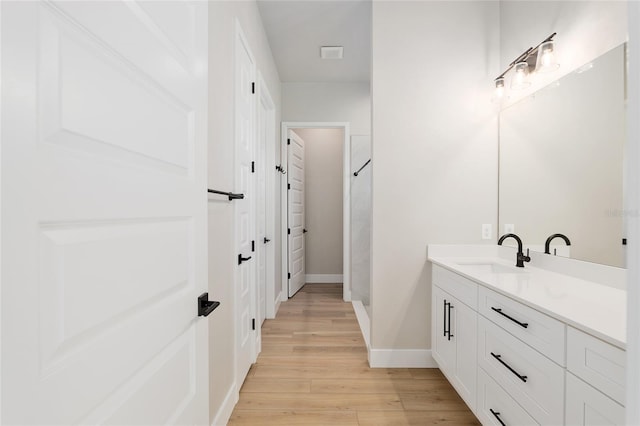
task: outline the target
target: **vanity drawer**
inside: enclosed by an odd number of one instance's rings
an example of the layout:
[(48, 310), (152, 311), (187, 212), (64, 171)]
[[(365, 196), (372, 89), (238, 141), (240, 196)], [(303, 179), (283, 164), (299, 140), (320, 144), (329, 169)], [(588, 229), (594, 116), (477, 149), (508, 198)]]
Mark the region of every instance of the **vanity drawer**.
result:
[(479, 312), (487, 318), (562, 366), (565, 366), (565, 324), (523, 304), (484, 287), (479, 288)]
[(572, 374), (567, 372), (566, 383), (567, 381), (566, 402), (566, 425), (573, 426), (586, 426), (625, 425), (625, 411), (624, 407), (602, 393), (595, 389)]
[(478, 387), (476, 415), (483, 425), (491, 425), (500, 426), (504, 425), (513, 426), (519, 426), (540, 425), (499, 385), (480, 367), (478, 370)]
[(478, 351), (479, 365), (539, 423), (546, 425), (559, 425), (563, 423), (564, 417), (564, 369), (487, 319), (479, 315), (478, 322)]
[(475, 310), (477, 310), (478, 291), (478, 284), (457, 274), (437, 265), (433, 265), (432, 276), (433, 283), (463, 303)]
[(577, 376), (612, 398), (619, 403), (625, 405), (625, 376), (626, 354), (624, 350), (611, 345), (572, 327), (568, 327), (567, 342), (567, 369)]

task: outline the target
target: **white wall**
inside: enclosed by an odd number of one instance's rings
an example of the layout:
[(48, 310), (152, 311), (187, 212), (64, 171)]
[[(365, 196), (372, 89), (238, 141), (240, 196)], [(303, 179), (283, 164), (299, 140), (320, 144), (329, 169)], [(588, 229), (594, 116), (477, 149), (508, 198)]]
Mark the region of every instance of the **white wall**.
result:
[(305, 237), (305, 268), (306, 274), (336, 275), (343, 275), (343, 153), (344, 129), (293, 129), (305, 141), (305, 227), (308, 231)]
[(373, 4), (373, 58), (372, 81), (373, 120), (372, 271), (372, 359), (380, 349), (417, 349), (426, 361), (430, 344), (431, 267), (426, 260), (426, 245), (430, 243), (481, 243), (481, 224), (497, 224), (497, 120), (491, 102), (491, 83), (498, 70), (498, 3), (487, 1), (373, 2)]
[(369, 135), (371, 126), (371, 107), (370, 86), (368, 82), (356, 82), (354, 83), (282, 83), (282, 120), (290, 122), (349, 122), (351, 135)]
[[(275, 128), (279, 130), (280, 114), (280, 84), (277, 70), (274, 64), (255, 1), (216, 1), (209, 3), (209, 111), (208, 184), (210, 188), (228, 191), (233, 189), (234, 127), (234, 63), (235, 21), (239, 21), (257, 63), (257, 68), (261, 71), (276, 106)], [(235, 313), (233, 309), (234, 299), (234, 278), (235, 258), (233, 234), (233, 204), (221, 197), (210, 196), (209, 205), (209, 294), (211, 299), (220, 301), (221, 305), (209, 318), (210, 341), (209, 345), (210, 361), (210, 421), (215, 420), (228, 394), (235, 399), (234, 364), (234, 335)], [(276, 259), (279, 265), (280, 247), (279, 226), (274, 236)], [(281, 281), (277, 267), (276, 287)], [(279, 147), (275, 156), (279, 159)]]
[(530, 87), (519, 92), (512, 92), (510, 102), (514, 102), (598, 57), (627, 40), (627, 1), (603, 1), (500, 1), (500, 72), (527, 48), (536, 45), (550, 34), (556, 32), (556, 53), (560, 67), (557, 72), (537, 75)]

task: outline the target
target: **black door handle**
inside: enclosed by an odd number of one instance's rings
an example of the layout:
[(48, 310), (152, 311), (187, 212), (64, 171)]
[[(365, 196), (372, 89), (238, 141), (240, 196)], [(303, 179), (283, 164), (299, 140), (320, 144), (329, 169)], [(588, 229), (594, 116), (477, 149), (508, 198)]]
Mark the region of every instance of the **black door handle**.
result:
[(217, 301), (208, 301), (208, 293), (205, 292), (197, 298), (198, 304), (198, 316), (207, 316), (217, 308), (221, 303)]
[(271, 241), (271, 240), (265, 237), (264, 238), (264, 244), (265, 244)]
[(240, 265), (245, 261), (247, 261), (251, 259), (251, 256), (245, 257), (242, 256), (242, 254), (239, 254), (238, 257), (238, 265)]
[(303, 233), (307, 233), (308, 231), (307, 230), (303, 228)]

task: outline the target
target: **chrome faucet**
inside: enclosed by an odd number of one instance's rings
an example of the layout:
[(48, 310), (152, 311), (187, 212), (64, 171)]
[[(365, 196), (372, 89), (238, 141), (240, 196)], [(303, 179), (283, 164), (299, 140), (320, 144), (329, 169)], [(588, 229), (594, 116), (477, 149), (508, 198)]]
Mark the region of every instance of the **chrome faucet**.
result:
[(558, 233), (557, 233), (548, 237), (545, 243), (545, 254), (551, 254), (550, 251), (550, 244), (554, 238), (560, 238), (564, 240), (567, 246), (570, 246), (571, 244), (570, 240), (565, 235)]
[(527, 248), (527, 255), (524, 255), (523, 250), (523, 244), (521, 239), (515, 234), (510, 233), (508, 234), (502, 235), (498, 241), (498, 245), (502, 245), (503, 241), (508, 238), (512, 238), (515, 239), (518, 245), (518, 249), (516, 259), (516, 267), (524, 267), (524, 262), (530, 262), (531, 259), (528, 254), (529, 250)]

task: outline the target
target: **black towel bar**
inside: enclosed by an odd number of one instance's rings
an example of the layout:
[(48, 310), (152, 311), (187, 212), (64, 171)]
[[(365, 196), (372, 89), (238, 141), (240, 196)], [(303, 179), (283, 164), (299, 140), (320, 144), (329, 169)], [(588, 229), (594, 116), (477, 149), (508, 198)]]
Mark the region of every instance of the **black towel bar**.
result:
[(358, 175), (364, 168), (365, 167), (371, 162), (371, 159), (369, 159), (358, 171), (354, 172), (354, 176), (358, 176)]

